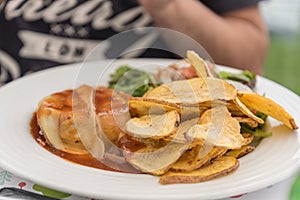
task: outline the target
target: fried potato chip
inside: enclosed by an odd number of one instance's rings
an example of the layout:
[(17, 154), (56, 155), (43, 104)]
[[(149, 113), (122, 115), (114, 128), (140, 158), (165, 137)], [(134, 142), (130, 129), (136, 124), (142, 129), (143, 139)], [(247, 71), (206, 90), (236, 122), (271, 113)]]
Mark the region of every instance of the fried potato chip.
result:
[(177, 161), (180, 156), (188, 149), (188, 145), (187, 144), (179, 143), (174, 143), (174, 142), (169, 144), (162, 148), (154, 148), (148, 147), (141, 149), (136, 152), (132, 153), (126, 153), (125, 151), (125, 157), (128, 163), (129, 163), (134, 167), (137, 169), (141, 170), (142, 172), (149, 173), (155, 175), (161, 175), (167, 172), (170, 168), (173, 163)]
[(260, 124), (264, 124), (264, 120), (263, 120), (255, 115), (254, 116), (253, 112), (250, 111), (247, 106), (242, 103), (239, 99), (240, 98), (236, 98), (233, 100), (232, 101), (239, 110), (245, 115), (252, 119)]
[(242, 135), (244, 138), (244, 140), (242, 142), (242, 146), (248, 145), (249, 144), (253, 141), (254, 137), (253, 134), (247, 133), (242, 133)]
[(217, 178), (223, 176), (224, 176), (236, 170), (239, 166), (239, 162), (236, 158), (232, 157), (224, 156), (217, 159), (211, 164), (193, 171), (183, 172), (174, 172), (170, 171), (165, 174), (161, 177), (159, 182), (162, 184), (166, 184), (185, 183), (197, 183), (206, 181)]
[(139, 142), (150, 148), (150, 147), (153, 148), (161, 148), (167, 145), (171, 142), (171, 137), (170, 139), (166, 138), (162, 139), (144, 138), (136, 137), (132, 137), (134, 140)]
[(233, 101), (229, 100), (231, 101), (227, 101), (226, 104), (226, 106), (229, 111), (232, 115), (232, 116), (237, 117), (249, 117), (247, 116), (242, 112), (240, 110)]
[(205, 79), (197, 78), (192, 79), (175, 81), (161, 85), (161, 86), (157, 87), (143, 96), (147, 98), (165, 101), (176, 104), (186, 106), (195, 106), (197, 107), (200, 103), (205, 102), (209, 102), (213, 103), (217, 100), (227, 101), (228, 100), (232, 100), (236, 98), (237, 92), (235, 87), (223, 80), (215, 78), (203, 78)]
[(162, 114), (169, 111), (175, 110), (179, 112), (180, 114), (181, 110), (181, 109), (179, 105), (162, 100), (153, 99), (138, 97), (134, 97), (129, 100), (129, 109), (131, 116), (135, 116), (134, 117), (152, 114)]
[(226, 107), (217, 107), (208, 110), (203, 113), (200, 118), (198, 125), (195, 125), (189, 129), (185, 135), (186, 139), (192, 142), (191, 146), (192, 145), (203, 144), (205, 141), (219, 147), (224, 147), (230, 149), (237, 149), (241, 147), (244, 139), (240, 133), (240, 127), (239, 123), (236, 119), (232, 118), (230, 113)]
[(258, 125), (257, 121), (254, 121), (253, 119), (246, 117), (233, 117), (241, 123), (244, 123), (253, 128), (256, 128)]
[(193, 118), (199, 116), (206, 109), (205, 105), (202, 107), (184, 107), (174, 103), (169, 102), (162, 100), (153, 99), (141, 97), (134, 97), (130, 99), (129, 104), (129, 109), (131, 116), (136, 117), (153, 114), (162, 114), (169, 111), (175, 110), (179, 113), (180, 113), (182, 119), (185, 120)]
[(238, 97), (243, 104), (250, 108), (263, 113), (270, 116), (279, 121), (284, 123), (285, 125), (291, 129), (297, 129), (298, 127), (295, 122), (294, 118), (281, 106), (274, 101), (268, 98), (252, 92), (247, 92), (239, 91), (238, 93)]
[(192, 118), (194, 119), (187, 120), (180, 123), (178, 130), (175, 137), (173, 139), (174, 142), (181, 143), (187, 143), (187, 140), (185, 138), (185, 133), (193, 126), (197, 124), (198, 124), (199, 120), (199, 118)]
[(200, 78), (205, 78), (209, 76), (207, 69), (208, 68), (206, 63), (205, 62), (198, 54), (193, 51), (187, 51), (187, 58), (190, 63), (194, 68), (197, 74)]
[(209, 153), (203, 157), (204, 156), (201, 156), (202, 145), (198, 145), (188, 150), (171, 166), (171, 171), (191, 171), (199, 168), (209, 163), (214, 159), (221, 156), (226, 153), (227, 149), (225, 148), (217, 147), (213, 147)]
[(187, 144), (187, 142), (184, 135), (188, 130), (191, 127), (196, 124), (198, 124), (199, 118), (192, 118), (192, 119), (181, 122), (176, 133), (173, 137), (168, 137), (160, 139), (146, 138), (142, 138), (134, 137), (134, 139), (145, 144), (146, 146), (151, 147), (157, 148), (161, 148), (167, 145), (171, 142), (182, 143)]
[(228, 151), (225, 155), (228, 156), (234, 157), (238, 159), (252, 152), (253, 150), (254, 152), (255, 147), (251, 146), (242, 146), (240, 149), (236, 149)]
[(173, 110), (161, 115), (151, 114), (153, 115), (145, 115), (141, 117), (137, 118), (131, 118), (126, 124), (126, 131), (131, 135), (137, 138), (150, 138), (154, 139), (173, 138), (173, 137), (178, 129), (180, 122), (180, 117), (177, 111)]

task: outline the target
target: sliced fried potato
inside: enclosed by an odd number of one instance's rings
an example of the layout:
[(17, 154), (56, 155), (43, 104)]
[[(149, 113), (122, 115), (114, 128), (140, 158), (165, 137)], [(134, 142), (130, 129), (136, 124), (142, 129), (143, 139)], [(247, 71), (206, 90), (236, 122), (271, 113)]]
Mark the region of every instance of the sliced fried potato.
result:
[(242, 146), (248, 145), (249, 144), (253, 141), (254, 137), (253, 134), (247, 133), (242, 133), (242, 135), (244, 138), (244, 140), (242, 142)]
[(236, 119), (241, 123), (244, 123), (248, 125), (253, 128), (256, 128), (258, 125), (258, 123), (252, 119), (247, 117), (233, 117)]
[[(190, 149), (189, 149), (185, 152), (183, 154), (173, 165), (172, 163), (171, 169), (177, 171), (190, 171), (196, 169), (200, 167), (207, 162), (207, 159), (204, 160), (204, 159), (199, 158), (199, 153), (201, 149), (201, 145), (196, 145), (196, 146)], [(201, 162), (198, 161), (202, 160), (201, 161)]]
[(201, 157), (201, 151), (202, 145), (198, 145), (188, 150), (171, 166), (171, 170), (176, 171), (191, 171), (199, 168), (203, 166), (208, 164), (212, 160), (223, 155), (228, 150), (225, 148), (217, 147), (213, 147), (209, 153), (203, 157), (202, 155)]
[(192, 146), (195, 145), (202, 145), (205, 141), (219, 147), (224, 147), (230, 149), (236, 149), (241, 147), (244, 139), (240, 133), (240, 127), (239, 123), (236, 119), (232, 118), (229, 112), (226, 107), (216, 107), (206, 111), (202, 114), (198, 125), (195, 125), (188, 130), (185, 135), (186, 139), (192, 142)]
[(232, 157), (224, 156), (217, 159), (211, 164), (193, 171), (183, 172), (174, 172), (170, 171), (165, 174), (161, 177), (159, 182), (162, 184), (166, 184), (185, 183), (197, 183), (206, 181), (223, 176), (224, 176), (236, 170), (239, 166), (239, 162), (236, 158)]
[(184, 135), (188, 130), (191, 127), (196, 124), (198, 124), (199, 118), (192, 118), (194, 119), (187, 120), (183, 122), (181, 122), (175, 135), (173, 136), (175, 137), (168, 137), (160, 139), (146, 138), (142, 138), (134, 137), (134, 139), (145, 144), (146, 146), (151, 147), (157, 148), (161, 148), (165, 146), (171, 142), (183, 143), (188, 144), (184, 136)]
[(166, 113), (161, 115), (147, 115), (137, 118), (131, 118), (126, 124), (126, 131), (131, 135), (137, 138), (150, 138), (154, 139), (173, 138), (177, 131), (180, 123), (180, 117), (177, 111), (170, 111)]
[(187, 51), (187, 56), (188, 60), (192, 66), (193, 66), (197, 74), (200, 78), (204, 78), (209, 76), (207, 69), (208, 68), (206, 63), (205, 62), (198, 54), (193, 51)]
[(137, 169), (141, 170), (142, 172), (149, 173), (155, 175), (161, 175), (167, 172), (170, 168), (173, 163), (176, 162), (186, 149), (188, 149), (188, 145), (187, 144), (179, 143), (171, 143), (162, 148), (154, 148), (148, 147), (141, 149), (136, 152), (132, 153), (126, 153), (125, 151), (125, 157), (128, 163), (129, 163)]
[(180, 113), (182, 119), (188, 119), (193, 118), (199, 116), (206, 109), (205, 107), (206, 105), (194, 107), (186, 107), (180, 106), (177, 104), (169, 102), (162, 100), (153, 99), (141, 97), (134, 97), (130, 99), (129, 104), (129, 108), (131, 116), (135, 117), (153, 114), (162, 114), (169, 111), (175, 110), (179, 113)]
[(162, 100), (153, 99), (138, 97), (132, 97), (129, 102), (129, 106), (130, 114), (135, 117), (137, 116), (141, 116), (153, 114), (162, 114), (169, 111), (175, 110), (179, 112), (180, 114), (181, 110), (181, 109), (179, 105)]
[(171, 138), (169, 139), (170, 138), (161, 139), (145, 138), (135, 137), (131, 137), (135, 140), (145, 145), (150, 148), (150, 147), (153, 148), (161, 148), (167, 145), (171, 142)]
[(236, 106), (234, 102), (230, 100), (231, 101), (227, 101), (226, 104), (226, 106), (229, 111), (232, 115), (232, 116), (237, 117), (249, 117), (245, 115), (244, 114), (244, 113), (240, 111), (240, 109)]
[(176, 104), (186, 106), (193, 106), (197, 107), (200, 103), (205, 102), (213, 102), (216, 100), (221, 100), (223, 101), (232, 100), (236, 98), (237, 91), (236, 91), (235, 87), (223, 80), (215, 78), (203, 78), (205, 79), (197, 78), (192, 79), (176, 81), (164, 84), (154, 89), (147, 93), (144, 97), (147, 98), (165, 101)]
[(250, 111), (247, 106), (243, 104), (239, 99), (240, 98), (235, 98), (232, 102), (234, 103), (241, 112), (247, 116), (260, 124), (264, 124), (264, 121), (260, 118), (253, 114), (254, 113)]
[(274, 101), (269, 98), (260, 95), (256, 93), (239, 91), (238, 93), (238, 97), (242, 103), (246, 105), (248, 107), (263, 113), (272, 117), (283, 123), (291, 129), (297, 129), (298, 127), (295, 122), (294, 118), (281, 106)]
[(187, 120), (183, 122), (180, 123), (178, 130), (175, 137), (173, 139), (174, 142), (181, 143), (187, 143), (187, 142), (184, 135), (185, 135), (186, 132), (193, 126), (197, 124), (198, 124), (199, 120), (199, 118), (192, 118), (194, 119)]
[(234, 157), (238, 159), (252, 152), (253, 150), (254, 152), (255, 147), (251, 146), (242, 146), (240, 149), (236, 149), (228, 151), (225, 155), (228, 156)]

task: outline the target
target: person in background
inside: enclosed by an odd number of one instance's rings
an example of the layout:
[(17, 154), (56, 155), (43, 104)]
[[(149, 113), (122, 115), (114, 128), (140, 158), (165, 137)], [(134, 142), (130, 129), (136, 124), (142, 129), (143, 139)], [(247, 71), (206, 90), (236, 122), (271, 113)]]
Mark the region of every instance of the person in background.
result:
[[(120, 53), (131, 45), (136, 45), (141, 42), (156, 43), (158, 39), (140, 31), (133, 31), (137, 28), (153, 26), (171, 29), (187, 35), (203, 46), (208, 52), (216, 63), (253, 71), (259, 74), (263, 73), (263, 64), (268, 48), (268, 34), (259, 11), (258, 4), (259, 0), (228, 0), (224, 1), (216, 0), (111, 0), (0, 0), (0, 86), (23, 75), (58, 65), (83, 61), (86, 56), (101, 42), (106, 40), (112, 36), (128, 30), (133, 30), (131, 37), (122, 42), (123, 46), (117, 43), (112, 42), (106, 45), (106, 48), (98, 58), (110, 57), (109, 54), (117, 49)], [(143, 49), (131, 55), (135, 57), (159, 57), (168, 58), (175, 56), (169, 52), (157, 52), (150, 49)]]

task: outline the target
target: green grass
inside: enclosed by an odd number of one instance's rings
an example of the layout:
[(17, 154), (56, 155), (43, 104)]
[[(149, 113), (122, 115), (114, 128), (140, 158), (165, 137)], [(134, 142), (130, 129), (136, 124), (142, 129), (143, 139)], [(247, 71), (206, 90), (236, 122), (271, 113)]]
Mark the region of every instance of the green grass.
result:
[(300, 33), (299, 35), (287, 37), (271, 36), (271, 40), (269, 52), (266, 62), (264, 76), (288, 88), (296, 93), (300, 96)]

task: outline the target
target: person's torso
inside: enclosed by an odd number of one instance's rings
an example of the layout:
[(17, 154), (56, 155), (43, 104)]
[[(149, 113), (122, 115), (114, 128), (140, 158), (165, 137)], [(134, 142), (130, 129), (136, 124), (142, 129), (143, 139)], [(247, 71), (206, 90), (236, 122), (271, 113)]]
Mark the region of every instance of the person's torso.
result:
[[(4, 0), (0, 7), (0, 85), (4, 84), (25, 74), (62, 64), (77, 62), (83, 61), (94, 48), (102, 42), (104, 47), (99, 58), (120, 57), (111, 52), (121, 52), (131, 46), (138, 46), (138, 43), (143, 43), (147, 42), (149, 46), (157, 40), (157, 35), (150, 35), (135, 29), (137, 28), (150, 26), (152, 23), (151, 18), (135, 0), (91, 0), (87, 1), (83, 0)], [(119, 39), (107, 41), (110, 37), (131, 29), (130, 36), (125, 39)], [(144, 56), (149, 57), (156, 57), (144, 49), (142, 49), (131, 55), (134, 57)], [(160, 57), (168, 57), (169, 55), (160, 55)]]

